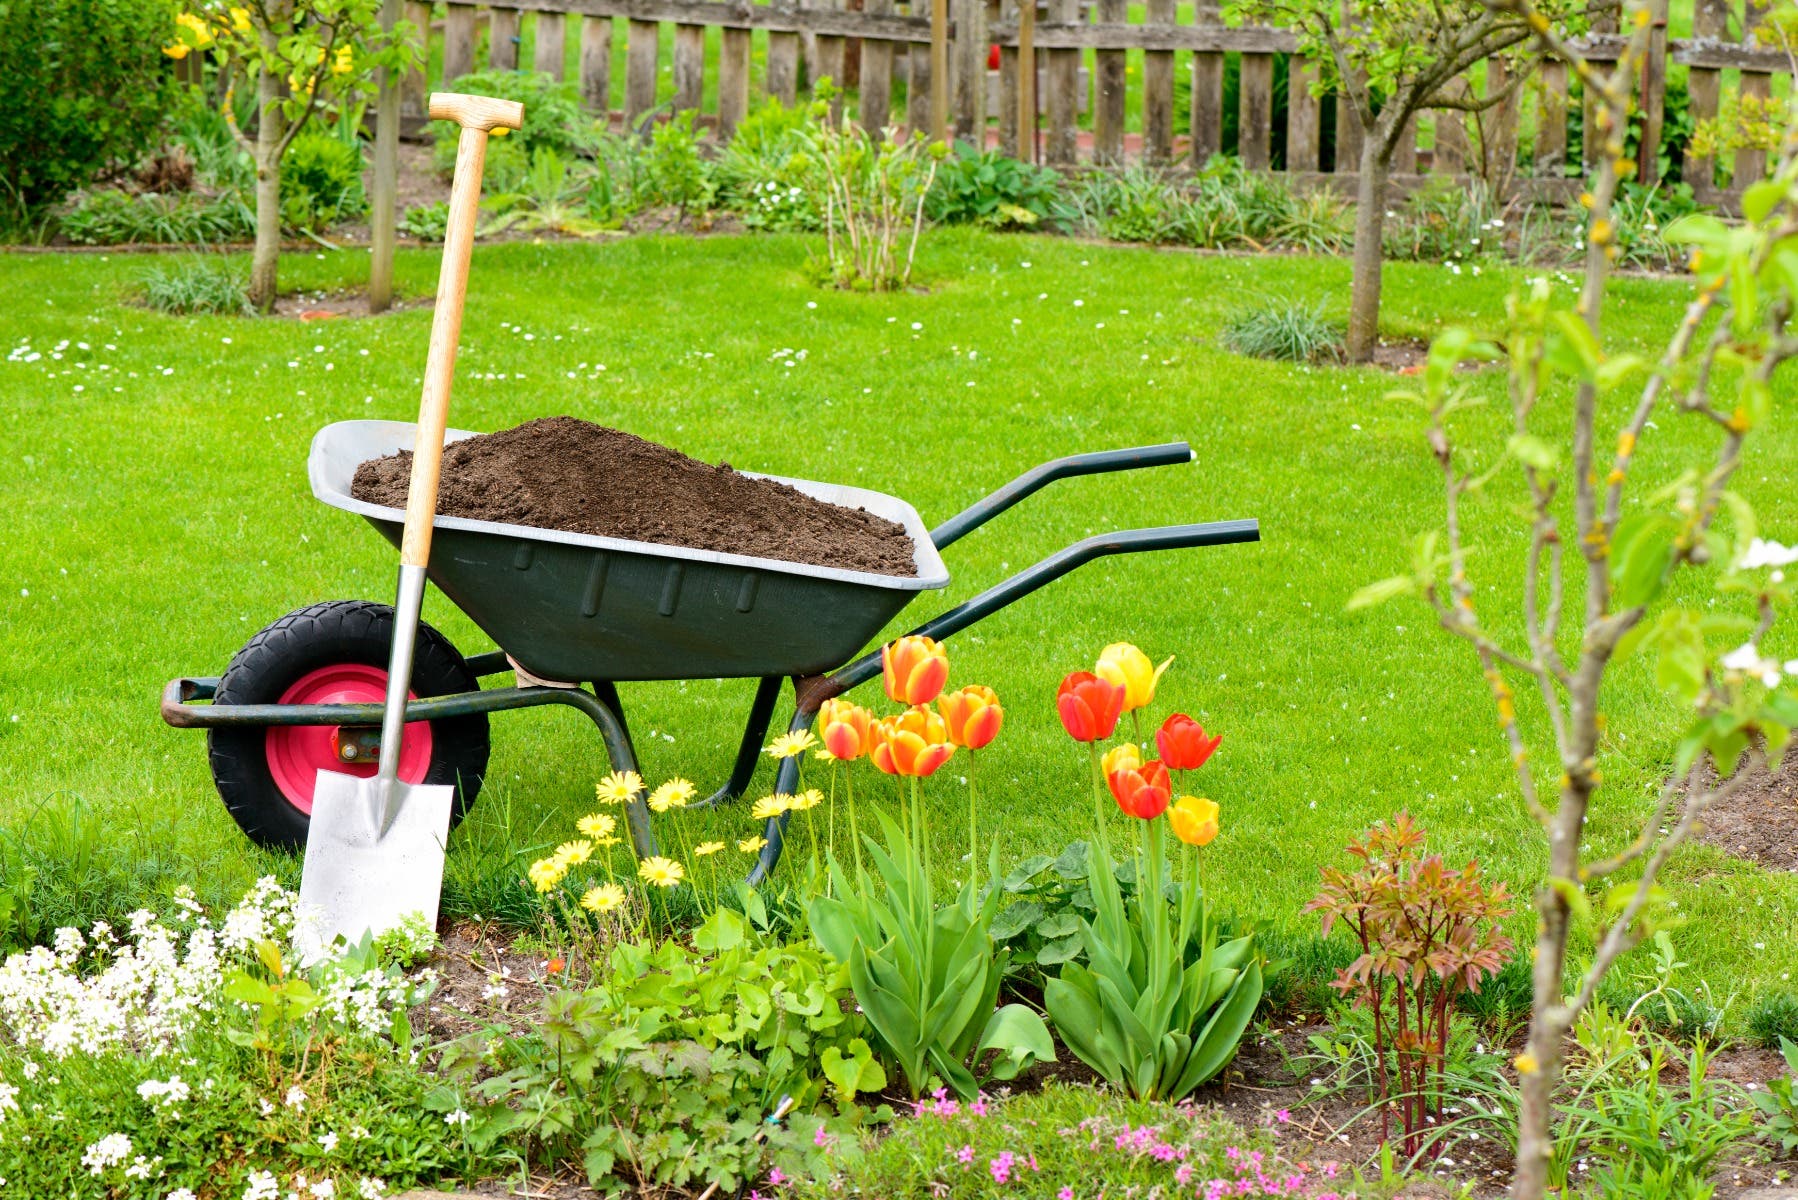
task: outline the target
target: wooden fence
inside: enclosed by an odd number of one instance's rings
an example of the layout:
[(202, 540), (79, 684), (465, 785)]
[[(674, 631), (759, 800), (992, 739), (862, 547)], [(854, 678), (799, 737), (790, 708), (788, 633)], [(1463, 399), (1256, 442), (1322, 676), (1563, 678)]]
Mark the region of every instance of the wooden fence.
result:
[[(1053, 165), (1204, 162), (1215, 152), (1235, 152), (1248, 167), (1284, 171), (1310, 183), (1352, 184), (1361, 130), (1347, 106), (1310, 91), (1317, 74), (1290, 30), (1224, 25), (1217, 0), (1197, 0), (1182, 12), (1175, 0), (1141, 0), (1132, 21), (1129, 0), (1022, 0), (948, 0), (947, 90), (953, 131)], [(752, 92), (794, 103), (805, 79), (828, 77), (850, 84), (856, 117), (868, 127), (929, 128), (931, 0), (509, 0), (503, 5), (407, 3), (407, 17), (440, 43), (443, 85), (482, 66), (503, 69), (530, 66), (564, 78), (572, 57), (583, 99), (593, 111), (613, 112), (614, 38), (623, 36), (622, 120), (634, 129), (646, 115), (693, 109), (727, 138), (750, 109)], [(1509, 100), (1475, 117), (1437, 111), (1407, 133), (1393, 167), (1400, 184), (1428, 175), (1480, 175), (1498, 186), (1564, 196), (1575, 192), (1592, 148), (1592, 122), (1583, 121), (1564, 66), (1550, 63)], [(1657, 179), (1667, 112), (1681, 107), (1694, 121), (1717, 116), (1727, 96), (1767, 98), (1792, 65), (1785, 53), (1759, 45), (1755, 32), (1775, 0), (1696, 0), (1693, 38), (1667, 37), (1667, 0), (1655, 0), (1658, 16), (1642, 80), (1638, 170), (1645, 181)], [(1703, 202), (1728, 204), (1766, 169), (1765, 152), (1742, 149), (1732, 163), (1686, 162), (1683, 173)], [(1505, 64), (1492, 59), (1461, 80), (1469, 94), (1492, 96), (1506, 87)], [(1613, 18), (1584, 43), (1593, 61), (1615, 61), (1623, 45)], [(405, 91), (407, 112), (420, 114), (426, 82), (420, 76)], [(532, 16), (533, 62), (519, 63), (522, 22)], [(1687, 67), (1684, 97), (1669, 94), (1669, 64)], [(664, 26), (672, 26), (672, 62), (663, 63)], [(488, 62), (475, 62), (483, 32)], [(715, 100), (706, 112), (708, 71)]]

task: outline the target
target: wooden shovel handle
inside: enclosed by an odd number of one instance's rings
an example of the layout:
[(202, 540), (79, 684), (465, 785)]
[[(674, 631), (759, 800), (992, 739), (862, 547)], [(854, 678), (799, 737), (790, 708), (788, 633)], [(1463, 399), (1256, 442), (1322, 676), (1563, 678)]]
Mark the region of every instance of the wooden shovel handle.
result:
[(488, 131), (495, 128), (519, 129), (523, 121), (523, 105), (509, 100), (438, 92), (430, 97), (429, 111), (432, 118), (453, 120), (461, 126), (428, 354), (415, 439), (401, 553), (402, 564), (423, 568), (428, 563), (439, 484), (444, 435), (475, 231)]

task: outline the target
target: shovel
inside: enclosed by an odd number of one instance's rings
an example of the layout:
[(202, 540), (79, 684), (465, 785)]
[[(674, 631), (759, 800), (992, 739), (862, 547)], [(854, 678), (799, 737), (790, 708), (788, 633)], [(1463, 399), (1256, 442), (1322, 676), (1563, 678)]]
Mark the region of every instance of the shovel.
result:
[(430, 117), (454, 121), (461, 127), (405, 514), (392, 647), (386, 690), (377, 773), (368, 779), (320, 770), (311, 813), (300, 894), (302, 946), (316, 952), (341, 935), (351, 942), (392, 929), (409, 917), (419, 917), (434, 930), (439, 906), (453, 786), (406, 784), (397, 775), (413, 656), (433, 529), (449, 397), (462, 317), (488, 134), (492, 128), (520, 129), (524, 106), (514, 101), (440, 92), (429, 97)]

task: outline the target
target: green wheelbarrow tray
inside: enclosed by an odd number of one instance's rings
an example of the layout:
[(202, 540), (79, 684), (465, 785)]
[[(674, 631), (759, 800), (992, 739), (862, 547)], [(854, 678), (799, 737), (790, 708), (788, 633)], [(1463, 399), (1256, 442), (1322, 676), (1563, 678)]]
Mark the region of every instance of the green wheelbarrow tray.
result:
[[(874, 491), (767, 475), (826, 501), (860, 507), (903, 525), (914, 541), (916, 576), (890, 576), (438, 515), (428, 570), (429, 579), (502, 649), (468, 656), (465, 663), (476, 678), (500, 675), (515, 666), (540, 679), (586, 683), (588, 687), (500, 686), (411, 700), (406, 707), (408, 724), (544, 705), (573, 706), (596, 724), (614, 771), (637, 771), (637, 760), (616, 684), (627, 681), (745, 677), (760, 679), (730, 777), (702, 805), (740, 797), (757, 767), (783, 684), (790, 680), (796, 698), (789, 731), (809, 729), (823, 702), (881, 674), (879, 649), (865, 649), (919, 592), (941, 589), (950, 581), (939, 551), (1057, 479), (1193, 461), (1189, 445), (1177, 443), (1068, 456), (1041, 464), (934, 528), (927, 528), (909, 503)], [(1258, 541), (1256, 520), (1232, 520), (1118, 531), (1077, 541), (909, 631), (943, 640), (1093, 559), (1110, 555)], [(218, 677), (175, 678), (163, 690), (161, 713), (167, 724), (183, 728), (328, 727), (367, 754), (383, 715), (380, 703), (212, 704)], [(404, 422), (352, 421), (326, 426), (314, 439), (308, 465), (312, 490), (322, 502), (359, 514), (397, 544), (402, 510), (360, 502), (349, 493), (359, 463), (411, 447), (414, 427)], [(642, 794), (627, 809), (627, 824), (638, 856), (657, 852)], [(780, 856), (786, 816), (770, 819), (751, 883), (766, 877)], [(798, 785), (798, 759), (781, 761), (773, 790), (790, 793)], [(475, 435), (448, 431), (450, 441)]]

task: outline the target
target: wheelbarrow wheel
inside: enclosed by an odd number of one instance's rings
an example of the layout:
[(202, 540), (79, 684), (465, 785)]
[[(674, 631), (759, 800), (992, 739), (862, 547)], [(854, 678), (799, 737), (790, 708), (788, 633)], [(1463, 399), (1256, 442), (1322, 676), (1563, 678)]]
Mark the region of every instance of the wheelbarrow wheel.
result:
[[(393, 621), (392, 606), (364, 601), (330, 601), (293, 612), (261, 630), (234, 657), (221, 678), (213, 701), (219, 704), (288, 704), (380, 702), (384, 697)], [(351, 766), (338, 756), (338, 729), (318, 726), (214, 727), (208, 735), (210, 765), (216, 788), (231, 815), (250, 839), (269, 849), (303, 849), (306, 840), (316, 773), (321, 768), (372, 777), (374, 762)], [(483, 712), (466, 716), (407, 724), (401, 746), (399, 776), (409, 783), (448, 784), (457, 788), (450, 818), (453, 828), (478, 796), (490, 751), (488, 719)], [(479, 690), (478, 680), (454, 646), (441, 633), (421, 622), (415, 651), (411, 695), (427, 697)]]

